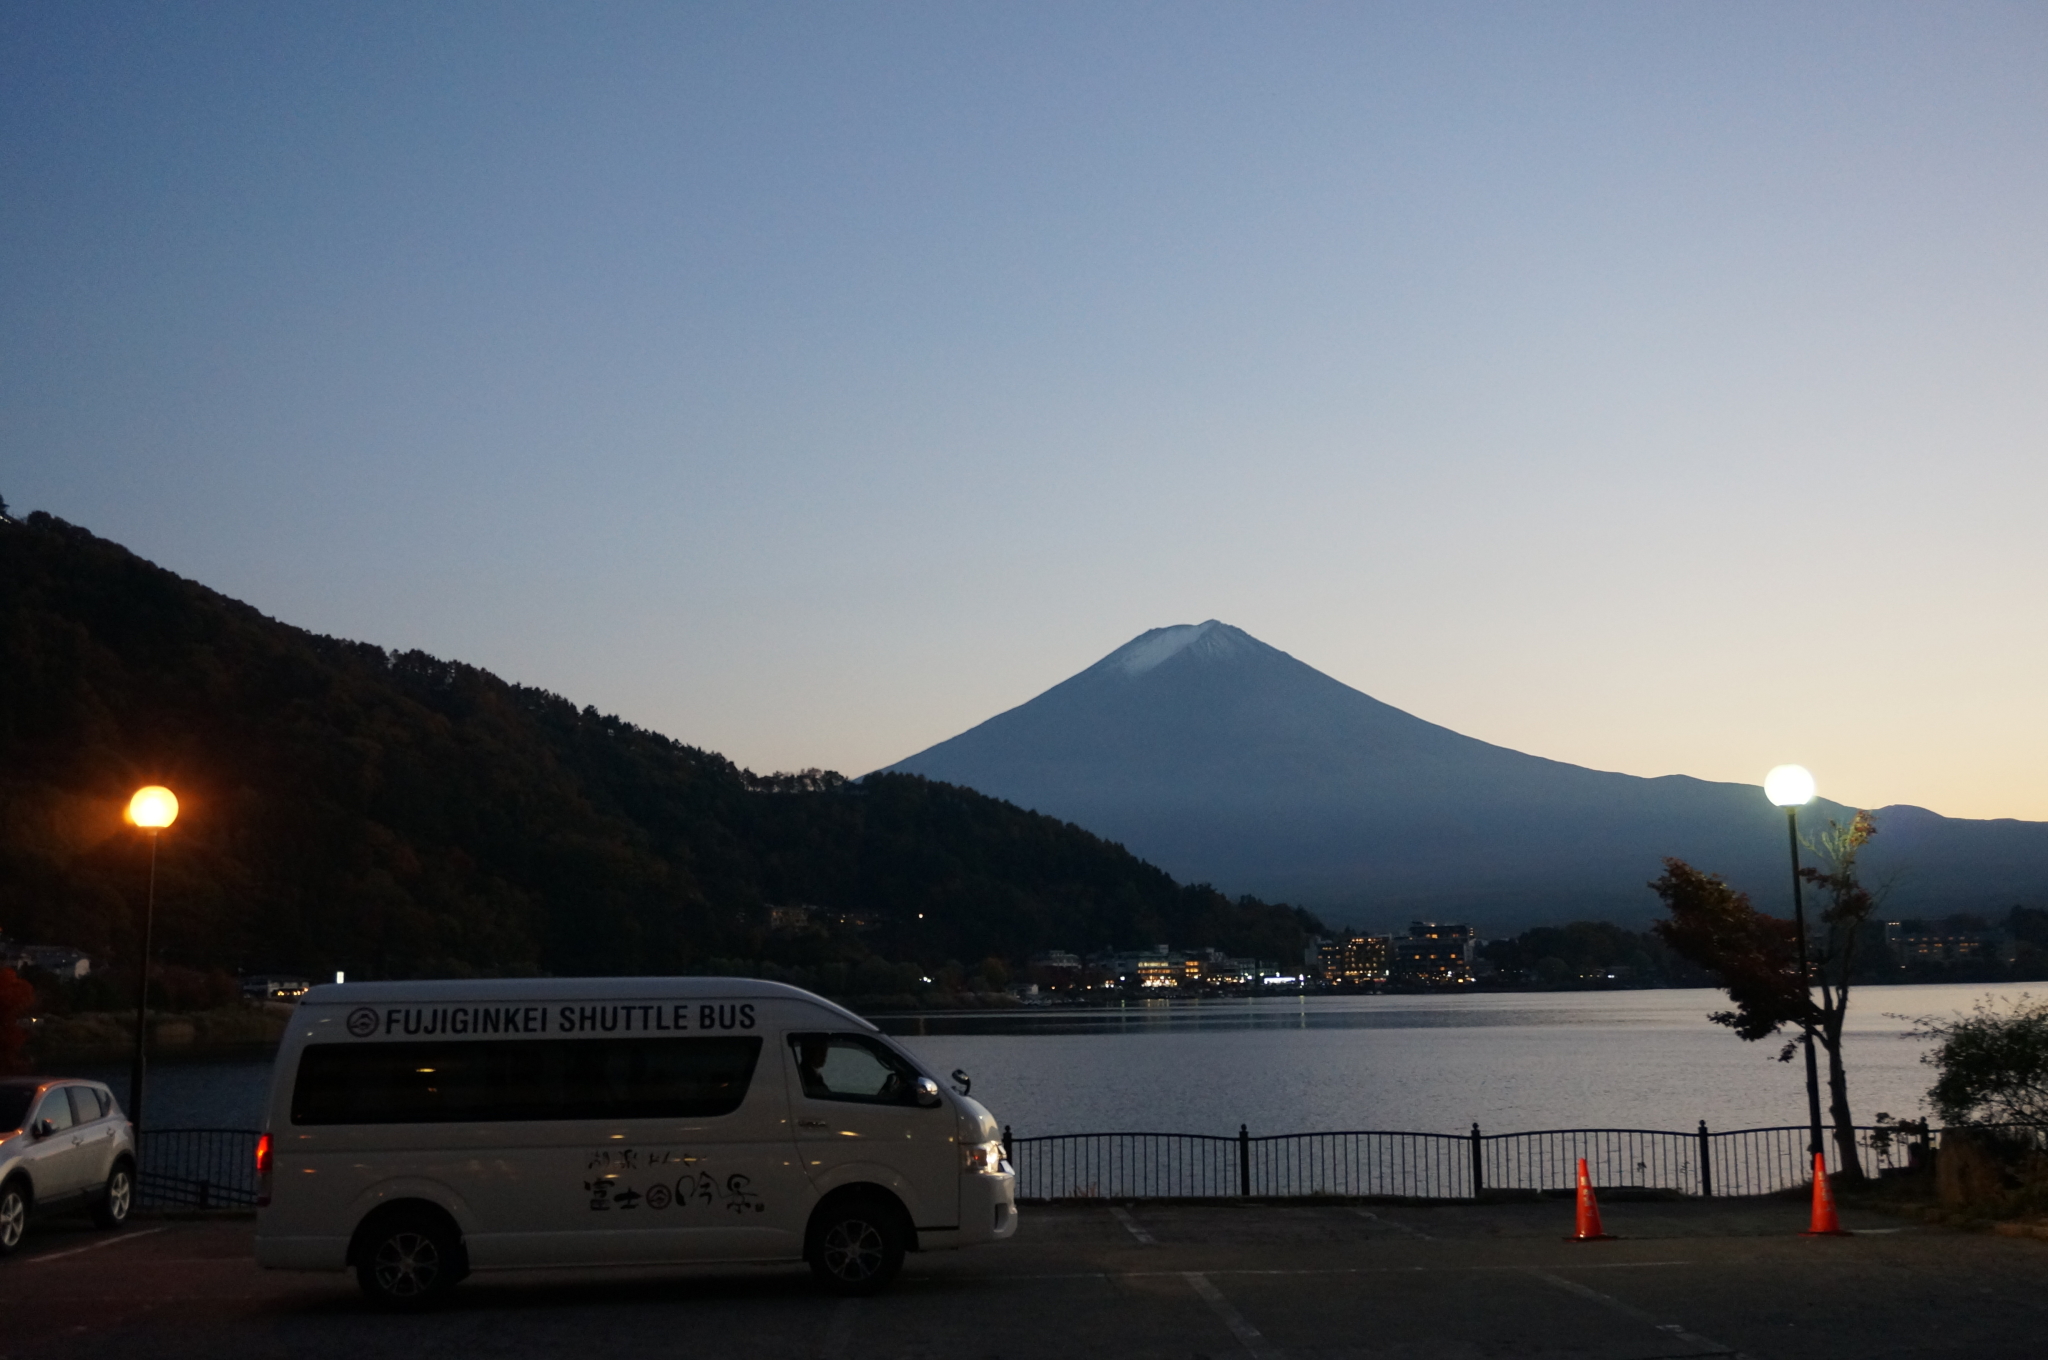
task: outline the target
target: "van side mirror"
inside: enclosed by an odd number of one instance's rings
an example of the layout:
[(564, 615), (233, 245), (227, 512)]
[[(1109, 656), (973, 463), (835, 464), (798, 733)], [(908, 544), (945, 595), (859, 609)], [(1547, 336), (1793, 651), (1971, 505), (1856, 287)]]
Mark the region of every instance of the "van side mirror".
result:
[(936, 1082), (928, 1077), (918, 1077), (914, 1085), (914, 1100), (920, 1107), (935, 1108), (942, 1104), (941, 1092)]
[(31, 1129), (32, 1136), (40, 1140), (49, 1136), (55, 1131), (53, 1122), (47, 1118), (36, 1120)]

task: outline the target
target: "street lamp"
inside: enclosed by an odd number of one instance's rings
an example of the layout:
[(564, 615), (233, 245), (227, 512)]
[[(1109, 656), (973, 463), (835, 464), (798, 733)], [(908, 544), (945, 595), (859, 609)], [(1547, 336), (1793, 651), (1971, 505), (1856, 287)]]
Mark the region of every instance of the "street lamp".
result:
[(1823, 1152), (1818, 1076), (1811, 1013), (1811, 988), (1808, 961), (1808, 945), (1800, 870), (1796, 810), (1815, 796), (1816, 784), (1811, 773), (1799, 765), (1784, 765), (1773, 768), (1765, 778), (1764, 789), (1770, 802), (1786, 811), (1792, 867), (1792, 880), (1801, 988), (1807, 1005), (1801, 1017), (1810, 1126), (1810, 1155)]
[(128, 1116), (137, 1133), (142, 1131), (145, 1076), (146, 1000), (153, 941), (153, 906), (158, 834), (175, 821), (178, 814), (178, 799), (170, 790), (161, 786), (147, 786), (137, 791), (130, 800), (126, 814), (129, 822), (149, 832), (151, 849), (148, 891), (138, 993), (135, 1041)]

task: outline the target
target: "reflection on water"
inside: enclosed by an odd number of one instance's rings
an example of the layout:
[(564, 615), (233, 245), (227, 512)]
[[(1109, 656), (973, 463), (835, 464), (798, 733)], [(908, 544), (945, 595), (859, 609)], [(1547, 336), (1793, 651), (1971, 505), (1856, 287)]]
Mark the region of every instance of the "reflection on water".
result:
[[(975, 1094), (1019, 1134), (1122, 1130), (1234, 1133), (1241, 1123), (1257, 1133), (1327, 1130), (1467, 1131), (1475, 1121), (1491, 1132), (1580, 1127), (1729, 1129), (1805, 1122), (1803, 1066), (1775, 1061), (1780, 1042), (1745, 1043), (1704, 1017), (1728, 1005), (1722, 993), (1703, 989), (1592, 993), (1280, 998), (1175, 1003), (1140, 1002), (1103, 1010), (877, 1018), (934, 1071), (968, 1070)], [(2027, 987), (1968, 985), (1863, 988), (1854, 995), (1845, 1045), (1855, 1117), (1922, 1115), (1932, 1072), (1920, 1062), (1922, 1046), (1907, 1035), (1913, 1016), (1954, 1014), (1988, 994), (2017, 995)]]
[[(973, 1076), (973, 1094), (1020, 1135), (1115, 1130), (1233, 1133), (1243, 1123), (1257, 1133), (1352, 1129), (1464, 1132), (1476, 1121), (1491, 1133), (1574, 1126), (1691, 1129), (1702, 1119), (1716, 1130), (1805, 1122), (1802, 1066), (1774, 1062), (1778, 1042), (1746, 1044), (1704, 1018), (1727, 1003), (1717, 991), (1217, 999), (1188, 1002), (1139, 1001), (1113, 1007), (875, 1016), (936, 1074), (963, 1068)], [(1973, 985), (1864, 988), (1854, 996), (1847, 1042), (1852, 1105), (1860, 1123), (1882, 1111), (1905, 1117), (1922, 1113), (1931, 1076), (1902, 1016), (1949, 1015), (1989, 994), (2018, 995), (2028, 988)], [(269, 1061), (152, 1061), (147, 1112), (156, 1127), (261, 1127)], [(126, 1064), (91, 1064), (64, 1071), (104, 1080), (126, 1101)]]
[[(1715, 992), (1657, 992), (1608, 993), (1235, 997), (1177, 1000), (1146, 998), (1105, 1006), (1042, 1006), (1000, 1011), (875, 1013), (869, 1017), (888, 1034), (905, 1036), (976, 1035), (1134, 1034), (1173, 1031), (1353, 1029), (1549, 1026), (1612, 1022), (1631, 1013), (1653, 1024), (1671, 1018), (1671, 997), (1715, 997)], [(1681, 1003), (1689, 1017), (1698, 1018), (1699, 1001)]]

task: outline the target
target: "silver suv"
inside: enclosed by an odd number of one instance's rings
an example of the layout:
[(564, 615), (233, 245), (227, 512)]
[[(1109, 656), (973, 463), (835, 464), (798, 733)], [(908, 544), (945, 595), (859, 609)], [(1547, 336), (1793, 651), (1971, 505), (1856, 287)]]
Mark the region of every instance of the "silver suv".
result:
[(99, 1083), (61, 1078), (0, 1078), (0, 1256), (14, 1250), (23, 1238), (29, 1215), (87, 1206), (100, 1227), (116, 1227), (125, 1221), (134, 1201), (136, 1156), (133, 1129), (108, 1089)]

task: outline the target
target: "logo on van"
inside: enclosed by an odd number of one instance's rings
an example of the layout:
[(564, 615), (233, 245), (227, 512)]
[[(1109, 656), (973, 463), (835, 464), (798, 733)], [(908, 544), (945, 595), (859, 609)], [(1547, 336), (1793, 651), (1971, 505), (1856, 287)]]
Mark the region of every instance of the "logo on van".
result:
[(355, 1009), (347, 1017), (346, 1028), (353, 1037), (366, 1038), (375, 1033), (379, 1026), (379, 1018), (372, 1008), (364, 1006)]

